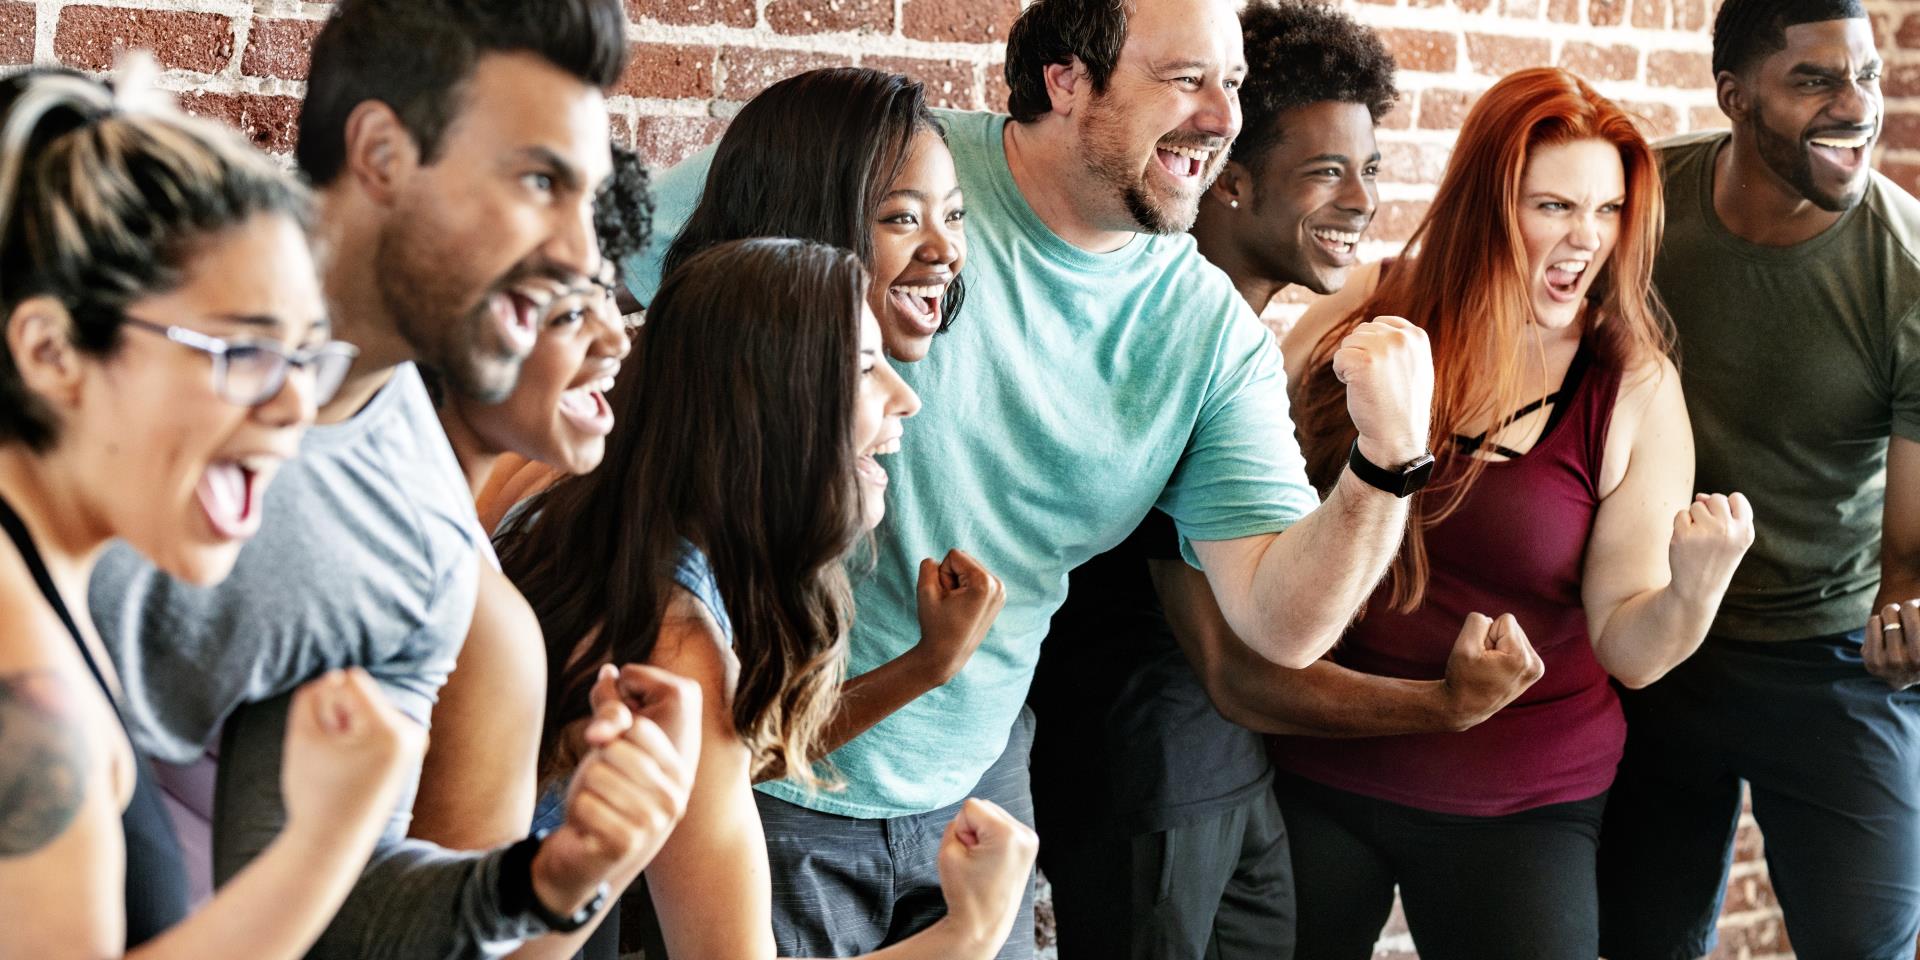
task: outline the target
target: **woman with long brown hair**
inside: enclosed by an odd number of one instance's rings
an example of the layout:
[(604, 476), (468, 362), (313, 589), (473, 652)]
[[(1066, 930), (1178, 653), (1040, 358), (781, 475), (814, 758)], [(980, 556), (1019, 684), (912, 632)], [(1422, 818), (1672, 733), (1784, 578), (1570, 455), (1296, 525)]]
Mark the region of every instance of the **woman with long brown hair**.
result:
[[(1400, 315), (1428, 332), (1435, 362), (1434, 482), (1414, 496), (1405, 546), (1342, 646), (1303, 672), (1266, 671), (1257, 703), (1238, 712), (1278, 736), (1271, 741), (1296, 875), (1299, 956), (1329, 960), (1369, 957), (1398, 885), (1421, 956), (1589, 960), (1598, 952), (1594, 863), (1600, 814), (1625, 737), (1612, 679), (1636, 687), (1653, 681), (1696, 649), (1754, 531), (1742, 496), (1691, 496), (1693, 445), (1663, 316), (1649, 281), (1664, 214), (1653, 152), (1624, 112), (1567, 71), (1535, 68), (1508, 76), (1486, 92), (1468, 116), (1431, 208), (1402, 257), (1358, 274), (1343, 292), (1313, 307), (1285, 342), (1296, 420), (1312, 477), (1329, 484), (1346, 463), (1355, 436), (1331, 362), (1344, 334), (1369, 317)], [(1414, 698), (1455, 696), (1464, 663), (1506, 662), (1506, 688), (1468, 730), (1445, 730), (1420, 720)]]
[[(610, 401), (619, 419), (600, 471), (563, 480), (528, 502), (497, 537), (503, 566), (533, 606), (547, 641), (551, 676), (541, 753), (544, 782), (557, 784), (571, 771), (589, 712), (589, 692), (604, 664), (646, 663), (697, 680), (705, 703), (701, 750), (686, 816), (643, 874), (670, 957), (769, 958), (775, 956), (767, 850), (750, 783), (782, 775), (828, 789), (817, 773), (844, 672), (851, 594), (843, 562), (882, 517), (887, 476), (876, 458), (892, 452), (919, 400), (884, 360), (880, 325), (865, 302), (869, 279), (854, 253), (791, 238), (723, 242), (690, 257), (664, 281)], [(1034, 851), (1032, 832), (998, 807), (974, 800), (947, 829), (942, 855), (948, 919), (875, 957), (991, 958), (1013, 925)]]

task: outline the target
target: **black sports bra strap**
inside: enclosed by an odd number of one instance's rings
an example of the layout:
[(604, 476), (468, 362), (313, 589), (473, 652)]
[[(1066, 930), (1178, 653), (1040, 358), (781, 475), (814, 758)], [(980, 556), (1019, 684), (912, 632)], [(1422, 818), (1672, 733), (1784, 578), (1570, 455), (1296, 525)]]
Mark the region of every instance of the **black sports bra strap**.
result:
[(78, 626), (52, 580), (38, 549), (21, 519), (4, 499), (0, 497), (0, 524), (14, 544), (41, 592), (71, 634), (89, 670), (105, 692), (111, 690), (88, 649)]
[(1553, 431), (1571, 407), (1591, 360), (1591, 352), (1584, 341), (1578, 349), (1558, 389), (1521, 407), (1499, 423), (1497, 427), (1473, 436), (1458, 435), (1454, 437), (1455, 447), (1468, 454), (1484, 449), (1510, 459), (1517, 459), (1525, 454), (1488, 440), (1489, 435), (1546, 406), (1553, 406), (1547, 421), (1539, 436), (1542, 441)]

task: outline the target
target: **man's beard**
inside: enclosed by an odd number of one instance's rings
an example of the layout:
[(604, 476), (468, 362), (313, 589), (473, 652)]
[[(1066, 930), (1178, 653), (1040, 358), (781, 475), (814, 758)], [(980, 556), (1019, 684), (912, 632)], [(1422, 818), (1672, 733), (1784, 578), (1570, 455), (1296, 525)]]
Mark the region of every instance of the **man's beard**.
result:
[(1193, 144), (1211, 149), (1210, 168), (1202, 170), (1197, 180), (1197, 187), (1190, 197), (1158, 198), (1149, 188), (1144, 171), (1129, 164), (1119, 111), (1111, 106), (1104, 95), (1094, 95), (1080, 134), (1080, 145), (1090, 172), (1119, 198), (1132, 225), (1140, 232), (1165, 235), (1186, 232), (1197, 217), (1200, 198), (1224, 166), (1225, 144)]
[(1809, 149), (1803, 137), (1787, 137), (1776, 133), (1768, 121), (1763, 108), (1756, 103), (1751, 124), (1755, 137), (1756, 149), (1764, 164), (1777, 176), (1784, 180), (1809, 202), (1828, 212), (1843, 213), (1853, 208), (1863, 197), (1868, 176), (1859, 176), (1850, 192), (1837, 194), (1824, 191), (1815, 183)]
[(492, 295), (541, 272), (519, 263), (473, 299), (472, 284), (454, 272), (465, 257), (432, 241), (423, 242), (418, 225), (399, 224), (381, 234), (375, 280), (382, 303), (421, 366), (438, 374), (447, 390), (486, 405), (504, 401), (514, 388), (523, 354), (496, 331), (490, 305)]

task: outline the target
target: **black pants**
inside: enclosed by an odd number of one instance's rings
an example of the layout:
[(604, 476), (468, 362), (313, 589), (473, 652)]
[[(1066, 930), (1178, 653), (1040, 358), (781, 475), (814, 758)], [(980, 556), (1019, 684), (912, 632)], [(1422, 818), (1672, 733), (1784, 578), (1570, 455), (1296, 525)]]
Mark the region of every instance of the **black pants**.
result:
[(1429, 812), (1337, 790), (1284, 774), (1276, 783), (1292, 851), (1298, 907), (1296, 955), (1313, 960), (1367, 960), (1388, 917), (1397, 883), (1414, 943), (1422, 960), (1594, 960), (1598, 952), (1598, 912), (1595, 861), (1605, 796), (1548, 806), (1500, 817), (1473, 817)]
[(1710, 638), (1694, 656), (1649, 688), (1621, 694), (1629, 725), (1627, 749), (1608, 805), (1600, 870), (1606, 955), (1612, 960), (1688, 960), (1711, 952), (1739, 817), (1742, 779), (1750, 785), (1754, 815), (1763, 834), (1769, 873), (1795, 953), (1804, 960), (1911, 960), (1920, 926), (1920, 690), (1896, 692), (1863, 669), (1859, 630), (1847, 635), (1779, 643), (1753, 643)]
[(1239, 805), (1160, 831), (1136, 834), (1097, 829), (1044, 831), (1041, 838), (1042, 867), (1053, 887), (1060, 960), (1292, 960), (1293, 888), (1286, 833), (1276, 801), (1264, 788)]

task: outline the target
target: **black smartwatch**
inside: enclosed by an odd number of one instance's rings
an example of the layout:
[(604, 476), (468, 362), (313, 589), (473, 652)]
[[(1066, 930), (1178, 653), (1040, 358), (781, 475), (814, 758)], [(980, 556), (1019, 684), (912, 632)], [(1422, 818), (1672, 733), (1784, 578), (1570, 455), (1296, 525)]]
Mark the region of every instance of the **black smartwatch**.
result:
[(1384, 468), (1374, 464), (1365, 458), (1361, 452), (1356, 439), (1350, 449), (1348, 467), (1356, 477), (1369, 485), (1400, 498), (1404, 498), (1421, 489), (1429, 482), (1435, 462), (1430, 453), (1425, 453), (1396, 470)]
[(604, 881), (598, 885), (591, 900), (572, 915), (557, 914), (540, 901), (534, 890), (531, 872), (533, 859), (549, 831), (542, 831), (517, 842), (505, 850), (499, 863), (498, 893), (503, 912), (510, 916), (532, 916), (554, 933), (569, 933), (579, 930), (592, 920), (605, 906), (610, 896), (610, 887)]

